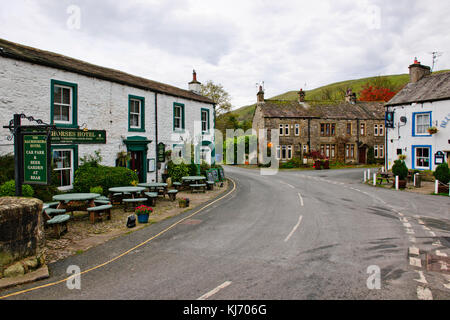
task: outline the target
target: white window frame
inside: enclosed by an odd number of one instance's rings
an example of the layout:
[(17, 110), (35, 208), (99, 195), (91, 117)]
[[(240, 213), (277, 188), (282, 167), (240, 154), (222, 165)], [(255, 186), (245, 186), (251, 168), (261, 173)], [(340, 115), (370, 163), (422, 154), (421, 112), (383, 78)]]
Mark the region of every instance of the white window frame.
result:
[(374, 158), (378, 159), (379, 158), (378, 149), (378, 145), (375, 145), (374, 148)]
[(384, 136), (384, 126), (385, 125), (381, 124), (379, 126), (379, 136)]
[[(53, 150), (53, 153), (58, 152), (70, 152), (70, 158), (71, 167), (65, 168), (64, 167), (60, 168), (55, 167), (54, 171), (57, 171), (70, 170), (70, 185), (64, 186), (60, 186), (59, 185), (58, 190), (63, 191), (65, 191), (73, 189), (74, 175), (74, 150), (69, 148), (67, 149), (57, 149)], [(59, 184), (62, 182), (60, 181), (57, 183)]]
[(279, 144), (276, 148), (276, 156), (277, 160), (280, 160), (281, 158), (281, 147)]
[[(424, 159), (428, 159), (428, 161), (429, 165), (430, 165), (432, 160), (431, 157), (431, 149), (428, 147), (415, 147), (415, 168), (418, 169), (422, 169), (429, 170), (430, 166), (424, 166), (419, 166), (418, 163), (419, 158)], [(419, 149), (427, 149), (428, 151), (429, 156), (427, 157), (422, 157), (424, 156), (419, 157), (417, 154), (417, 153)]]
[[(428, 131), (426, 130), (430, 127), (431, 115), (430, 113), (418, 113), (416, 114), (415, 115), (415, 135), (429, 135)], [(423, 123), (419, 125), (419, 117), (421, 118), (425, 117), (427, 119), (426, 124), (423, 124)], [(419, 132), (419, 128), (424, 129), (424, 131), (423, 132)]]
[[(287, 147), (288, 146), (285, 145), (281, 146), (281, 158), (282, 160), (286, 160), (287, 158)], [(284, 151), (284, 155), (283, 157), (283, 153)]]
[[(174, 129), (177, 130), (183, 130), (183, 107), (179, 105), (175, 105), (174, 108), (174, 116), (173, 114), (174, 122)], [(177, 108), (180, 112), (178, 113), (180, 113), (179, 117), (176, 116), (176, 112)], [(179, 127), (176, 126), (176, 122), (177, 118), (179, 121)]]
[(379, 134), (378, 128), (378, 124), (374, 124), (374, 136), (378, 136)]
[(295, 136), (300, 136), (300, 126), (299, 124), (295, 124)]
[(285, 136), (289, 136), (290, 134), (290, 127), (287, 123), (285, 126), (285, 133), (284, 131), (285, 135)]
[[(55, 92), (51, 93), (53, 94), (53, 120), (55, 124), (72, 124), (73, 97), (73, 88), (69, 86), (66, 86), (58, 84), (54, 84), (54, 89), (58, 88), (65, 89), (69, 89), (69, 97), (70, 101), (69, 104), (65, 104), (61, 101), (62, 102), (56, 102), (55, 99)], [(69, 108), (68, 113), (68, 119), (67, 121), (63, 120), (56, 120), (56, 115), (55, 108), (57, 107), (67, 107)], [(61, 94), (61, 99), (63, 99), (63, 94)]]
[[(201, 110), (201, 120), (202, 132), (207, 132), (208, 130), (209, 112), (206, 110)], [(205, 119), (203, 119), (203, 117), (205, 114)]]
[(289, 146), (287, 146), (287, 159), (289, 159), (289, 160), (293, 158), (293, 146), (291, 145)]
[(281, 124), (279, 126), (279, 136), (284, 136), (284, 126), (285, 125)]
[(309, 145), (305, 144), (303, 146), (303, 155), (304, 155), (308, 153), (308, 146)]
[(379, 145), (379, 158), (382, 159), (384, 158), (384, 145)]
[[(130, 104), (134, 104), (134, 107), (136, 104), (134, 103), (138, 102), (139, 110), (139, 112), (133, 112), (131, 106), (130, 107), (130, 123), (129, 125), (131, 129), (141, 129), (141, 125), (142, 121), (141, 122), (142, 112), (142, 101), (138, 99), (130, 98)], [(131, 119), (133, 115), (136, 116), (137, 114), (138, 118), (137, 125), (132, 125), (131, 120)]]
[(332, 144), (334, 145), (331, 145), (331, 158), (336, 158), (336, 145)]

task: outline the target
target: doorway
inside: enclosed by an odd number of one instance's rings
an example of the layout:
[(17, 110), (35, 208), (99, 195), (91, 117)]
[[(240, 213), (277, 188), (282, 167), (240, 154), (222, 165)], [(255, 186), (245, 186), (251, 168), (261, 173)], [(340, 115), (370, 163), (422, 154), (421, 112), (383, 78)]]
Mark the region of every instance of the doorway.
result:
[(359, 163), (362, 164), (366, 164), (366, 154), (367, 148), (365, 147), (360, 147), (359, 150)]
[(130, 168), (131, 170), (135, 171), (138, 176), (139, 182), (144, 181), (144, 177), (143, 176), (144, 172), (143, 167), (143, 151), (131, 151)]

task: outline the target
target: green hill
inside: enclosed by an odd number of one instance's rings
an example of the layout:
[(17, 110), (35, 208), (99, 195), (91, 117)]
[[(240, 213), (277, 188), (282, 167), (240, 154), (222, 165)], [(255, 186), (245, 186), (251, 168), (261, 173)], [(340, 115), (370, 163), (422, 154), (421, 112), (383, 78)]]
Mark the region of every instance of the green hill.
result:
[[(366, 83), (379, 84), (384, 87), (387, 87), (393, 91), (398, 91), (409, 82), (409, 74), (401, 74), (399, 75), (393, 75), (372, 77), (345, 81), (334, 83), (314, 89), (306, 91), (306, 102), (329, 101), (341, 101), (344, 99), (346, 90), (350, 88), (354, 92), (358, 94)], [(238, 121), (252, 121), (253, 114), (256, 104), (245, 106), (231, 112), (237, 116)], [(298, 100), (298, 90), (294, 91), (290, 91), (270, 98), (276, 100)], [(449, 70), (436, 71), (436, 73), (449, 71)]]

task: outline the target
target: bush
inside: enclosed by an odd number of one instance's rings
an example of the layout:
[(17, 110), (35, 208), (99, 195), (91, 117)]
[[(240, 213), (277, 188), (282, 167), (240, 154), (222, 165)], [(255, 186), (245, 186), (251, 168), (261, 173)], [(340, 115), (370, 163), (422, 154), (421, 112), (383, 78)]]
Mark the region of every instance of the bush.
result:
[(447, 163), (443, 163), (438, 166), (433, 174), (434, 177), (442, 183), (447, 184), (449, 183), (450, 179), (450, 168), (449, 168)]
[(103, 193), (103, 188), (100, 186), (96, 186), (98, 187), (91, 187), (90, 189), (90, 193), (104, 194)]
[(0, 159), (0, 169), (1, 167), (0, 174), (0, 184), (3, 184), (11, 180), (15, 180), (14, 156), (13, 154), (12, 154), (7, 154), (9, 155), (1, 156)]
[(392, 171), (395, 176), (399, 176), (399, 180), (405, 180), (408, 174), (408, 169), (404, 161), (402, 160), (395, 160), (392, 169)]
[[(14, 180), (10, 180), (0, 186), (0, 196), (5, 196), (3, 197), (10, 196), (15, 196), (15, 182)], [(25, 197), (32, 197), (34, 193), (34, 192), (33, 188), (29, 185), (22, 185), (22, 196)]]
[(212, 168), (209, 164), (204, 161), (203, 160), (200, 166), (200, 171), (202, 176), (206, 176), (206, 171), (211, 169)]
[(88, 162), (77, 169), (74, 178), (74, 192), (90, 193), (91, 188), (101, 187), (103, 191), (102, 194), (106, 196), (110, 187), (131, 186), (132, 181), (139, 180), (137, 174), (133, 171), (127, 168), (120, 167), (94, 166)]
[(182, 181), (182, 177), (187, 176), (190, 174), (190, 165), (188, 165), (183, 162), (177, 165), (171, 161), (169, 161), (168, 166), (168, 173), (171, 178), (172, 178), (172, 182), (180, 182)]

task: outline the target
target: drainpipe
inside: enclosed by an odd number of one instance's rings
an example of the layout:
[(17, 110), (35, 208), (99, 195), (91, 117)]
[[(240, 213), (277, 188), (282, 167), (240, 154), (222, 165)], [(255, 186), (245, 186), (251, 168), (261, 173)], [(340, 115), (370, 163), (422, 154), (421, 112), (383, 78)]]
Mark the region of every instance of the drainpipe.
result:
[(308, 152), (311, 152), (311, 118), (308, 118)]
[(155, 91), (155, 162), (156, 182), (158, 182), (158, 168), (159, 164), (157, 160), (158, 160), (158, 115), (158, 107), (157, 98), (157, 94)]

